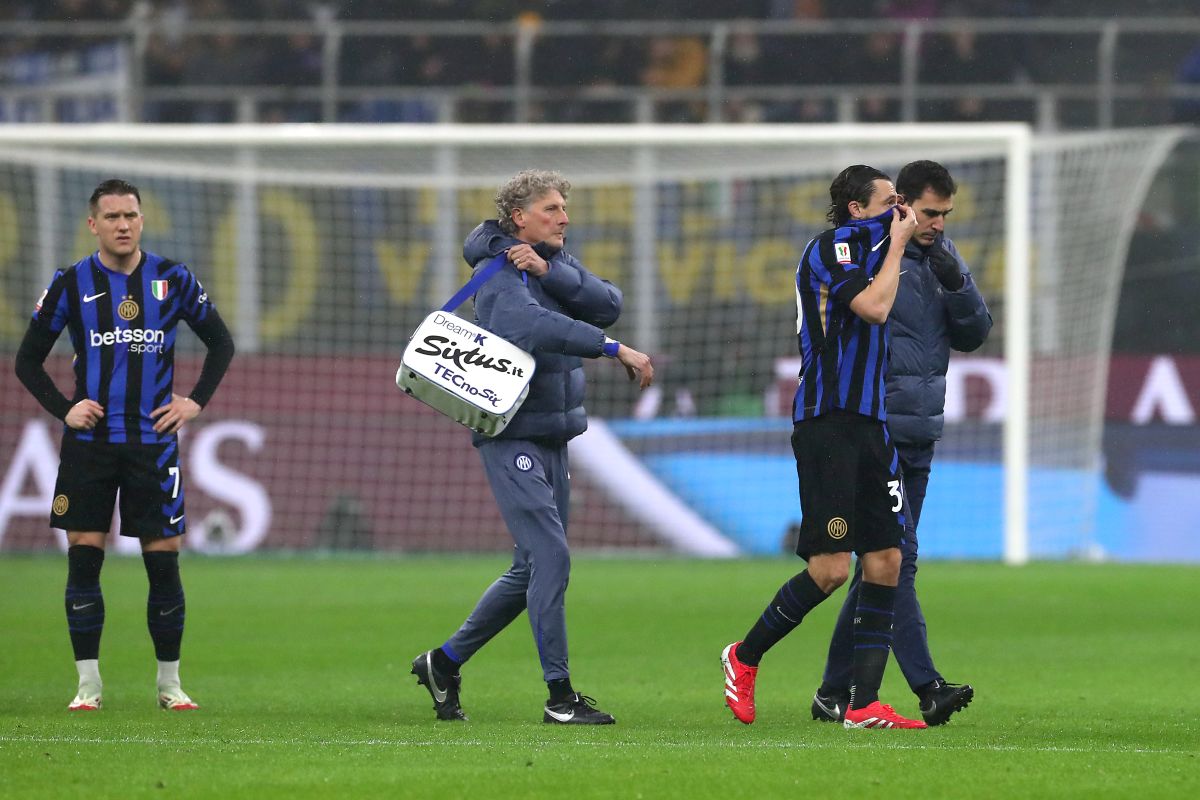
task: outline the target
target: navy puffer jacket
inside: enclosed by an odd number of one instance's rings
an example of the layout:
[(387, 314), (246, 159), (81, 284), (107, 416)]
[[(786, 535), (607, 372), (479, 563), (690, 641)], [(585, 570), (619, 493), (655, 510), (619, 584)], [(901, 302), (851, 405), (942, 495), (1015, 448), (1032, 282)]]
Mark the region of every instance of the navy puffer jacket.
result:
[(890, 356), (886, 390), (887, 425), (898, 446), (927, 446), (939, 440), (943, 432), (947, 369), (950, 349), (967, 352), (977, 349), (986, 339), (992, 325), (992, 318), (967, 266), (951, 240), (945, 239), (945, 244), (958, 261), (964, 279), (962, 288), (953, 292), (945, 290), (932, 272), (926, 250), (910, 240), (904, 253), (897, 296), (889, 316)]
[[(534, 355), (537, 364), (529, 395), (516, 415), (497, 439), (534, 439), (551, 443), (563, 443), (587, 430), (587, 419), (584, 405), (585, 377), (581, 359), (601, 357), (605, 336), (603, 330), (617, 321), (622, 307), (622, 292), (610, 283), (591, 274), (579, 261), (565, 251), (554, 251), (539, 244), (536, 251), (551, 264), (548, 272), (538, 279), (507, 265), (481, 287), (475, 295), (475, 316), (479, 325)], [(475, 228), (465, 241), (463, 255), (468, 264), (475, 270), (520, 241), (504, 233), (495, 220), (486, 221)], [(489, 438), (474, 434), (476, 446)]]

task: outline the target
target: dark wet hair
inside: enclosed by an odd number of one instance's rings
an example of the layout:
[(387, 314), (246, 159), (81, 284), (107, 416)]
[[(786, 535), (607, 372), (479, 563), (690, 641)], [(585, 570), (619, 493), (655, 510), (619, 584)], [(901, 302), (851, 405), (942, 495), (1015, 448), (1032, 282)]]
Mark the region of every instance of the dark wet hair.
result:
[(831, 204), (827, 214), (828, 221), (835, 227), (843, 226), (851, 217), (848, 206), (851, 201), (855, 201), (862, 205), (867, 205), (875, 191), (874, 181), (881, 179), (890, 180), (890, 176), (875, 168), (861, 164), (848, 167), (841, 172), (830, 185)]

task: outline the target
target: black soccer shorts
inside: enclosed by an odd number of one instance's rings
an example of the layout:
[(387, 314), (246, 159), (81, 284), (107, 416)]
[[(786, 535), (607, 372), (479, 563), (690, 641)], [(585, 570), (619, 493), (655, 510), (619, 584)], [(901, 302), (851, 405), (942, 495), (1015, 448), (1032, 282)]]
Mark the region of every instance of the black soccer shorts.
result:
[(836, 409), (818, 417), (798, 422), (793, 427), (792, 444), (797, 466), (802, 519), (796, 554), (807, 560), (811, 555), (854, 551), (858, 555), (900, 546), (904, 527), (902, 477), (897, 453), (883, 422), (855, 413)]
[(79, 440), (68, 432), (64, 434), (60, 454), (60, 462), (50, 521), (50, 526), (73, 532), (109, 531), (119, 490), (122, 535), (141, 538), (166, 538), (185, 533), (184, 508), (184, 493), (179, 465), (179, 446), (176, 438), (165, 444), (115, 443)]

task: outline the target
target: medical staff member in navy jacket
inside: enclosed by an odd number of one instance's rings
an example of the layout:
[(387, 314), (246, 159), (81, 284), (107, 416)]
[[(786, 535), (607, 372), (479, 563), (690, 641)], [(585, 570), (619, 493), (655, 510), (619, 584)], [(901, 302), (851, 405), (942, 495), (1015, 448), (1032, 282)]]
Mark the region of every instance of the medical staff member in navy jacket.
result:
[(575, 257), (564, 250), (570, 184), (560, 173), (526, 169), (507, 181), (496, 197), (498, 220), (482, 222), (466, 239), (463, 258), (477, 271), (503, 253), (510, 263), (477, 290), (474, 308), (479, 325), (533, 354), (537, 365), (527, 398), (506, 429), (494, 438), (473, 434), (498, 506), (515, 543), (512, 567), (487, 589), (463, 625), (440, 647), (421, 654), (413, 662), (412, 671), (431, 694), (438, 720), (466, 720), (460, 701), (460, 666), (523, 612), (527, 611), (549, 696), (543, 710), (543, 722), (554, 724), (613, 724), (614, 718), (572, 687), (568, 669), (565, 599), (570, 567), (567, 531), (569, 504), (568, 441), (586, 430), (584, 358), (610, 357), (620, 362), (643, 390), (650, 385), (655, 371), (648, 356), (606, 336), (603, 330), (616, 322), (622, 309), (622, 291), (588, 271)]

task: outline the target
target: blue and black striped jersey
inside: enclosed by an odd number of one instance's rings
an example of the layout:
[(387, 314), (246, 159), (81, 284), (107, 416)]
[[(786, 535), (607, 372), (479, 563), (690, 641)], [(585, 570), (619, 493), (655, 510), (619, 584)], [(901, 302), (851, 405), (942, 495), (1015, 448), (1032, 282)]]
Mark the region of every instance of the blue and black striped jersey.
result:
[(888, 325), (871, 325), (849, 309), (852, 299), (866, 287), (884, 263), (892, 218), (890, 209), (886, 214), (868, 220), (853, 220), (841, 227), (825, 231), (808, 244), (796, 272), (797, 329), (802, 366), (793, 406), (794, 422), (816, 417), (836, 408), (885, 421), (885, 380), (888, 358)]
[(105, 415), (91, 431), (66, 430), (78, 439), (123, 443), (163, 444), (176, 438), (154, 432), (151, 411), (169, 402), (173, 391), (175, 328), (181, 319), (194, 327), (215, 312), (203, 287), (186, 266), (143, 250), (142, 260), (129, 276), (106, 268), (94, 254), (57, 273), (35, 308), (31, 326), (56, 336), (67, 327), (75, 353), (74, 366), (76, 385), (72, 402), (90, 398), (104, 407)]

